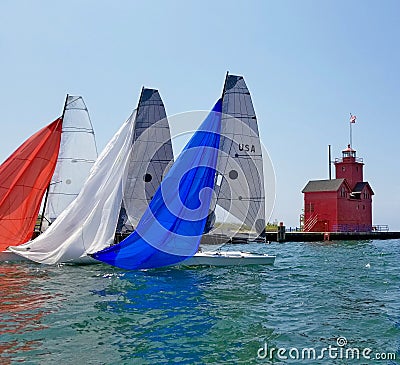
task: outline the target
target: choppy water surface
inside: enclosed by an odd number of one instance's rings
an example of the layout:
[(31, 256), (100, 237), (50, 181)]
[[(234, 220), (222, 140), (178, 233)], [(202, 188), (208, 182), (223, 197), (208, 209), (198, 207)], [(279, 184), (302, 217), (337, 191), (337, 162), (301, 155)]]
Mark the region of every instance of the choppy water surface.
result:
[[(400, 359), (399, 345), (400, 335), (400, 240), (378, 241), (316, 243), (254, 244), (236, 247), (250, 251), (274, 253), (277, 258), (274, 266), (219, 268), (168, 269), (130, 272), (102, 265), (51, 267), (33, 264), (0, 264), (0, 364), (13, 364), (21, 362), (25, 364), (217, 364), (278, 364), (293, 363), (316, 364), (397, 364)], [(321, 348), (337, 347), (337, 352), (323, 354), (323, 358), (289, 360), (297, 356), (294, 349), (315, 348), (318, 358)], [(370, 360), (364, 359), (346, 358), (342, 351), (351, 347), (359, 349), (371, 348)], [(398, 360), (373, 360), (376, 353), (394, 353)], [(271, 360), (269, 356), (270, 348), (287, 348), (279, 357), (275, 351)], [(347, 341), (347, 345), (338, 348), (338, 341)]]

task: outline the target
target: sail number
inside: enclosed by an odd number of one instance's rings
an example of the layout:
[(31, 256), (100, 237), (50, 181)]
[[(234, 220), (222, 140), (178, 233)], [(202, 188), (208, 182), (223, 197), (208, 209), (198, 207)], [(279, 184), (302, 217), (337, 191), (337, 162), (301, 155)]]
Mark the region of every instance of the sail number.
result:
[(239, 151), (243, 151), (255, 153), (256, 151), (256, 150), (254, 145), (244, 144), (240, 144), (239, 142), (238, 147), (239, 145)]

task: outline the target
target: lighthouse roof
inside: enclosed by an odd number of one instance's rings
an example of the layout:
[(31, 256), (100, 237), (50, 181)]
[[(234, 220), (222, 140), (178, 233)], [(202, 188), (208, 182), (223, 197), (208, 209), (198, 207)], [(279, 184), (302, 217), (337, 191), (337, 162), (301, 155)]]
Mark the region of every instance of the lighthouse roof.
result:
[(310, 192), (334, 191), (338, 190), (345, 180), (344, 178), (339, 178), (341, 179), (320, 180), (309, 181), (302, 191), (303, 193)]
[(358, 182), (353, 189), (352, 193), (361, 193), (366, 186), (370, 189), (372, 196), (374, 193), (368, 182)]
[(342, 151), (343, 152), (355, 152), (354, 148), (353, 150), (350, 144), (348, 144), (347, 148)]

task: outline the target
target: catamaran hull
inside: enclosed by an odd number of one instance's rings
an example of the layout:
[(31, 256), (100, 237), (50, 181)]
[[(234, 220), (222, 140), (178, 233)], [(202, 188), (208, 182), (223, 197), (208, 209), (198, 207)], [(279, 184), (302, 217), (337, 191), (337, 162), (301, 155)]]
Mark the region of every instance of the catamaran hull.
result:
[(259, 265), (273, 265), (275, 260), (275, 256), (271, 255), (263, 254), (258, 254), (236, 251), (227, 251), (223, 252), (201, 252), (197, 253), (192, 257), (182, 262), (180, 265), (185, 266), (236, 266)]

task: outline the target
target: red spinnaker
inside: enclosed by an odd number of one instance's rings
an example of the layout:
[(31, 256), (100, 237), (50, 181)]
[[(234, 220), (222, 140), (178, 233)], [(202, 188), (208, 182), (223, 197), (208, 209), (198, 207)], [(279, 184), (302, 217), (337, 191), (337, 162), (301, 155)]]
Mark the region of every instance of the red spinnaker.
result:
[(21, 245), (31, 239), (38, 216), (42, 198), (50, 182), (55, 169), (59, 151), (63, 119), (59, 118), (36, 133), (23, 143), (0, 167), (0, 251), (4, 250), (9, 246)]

